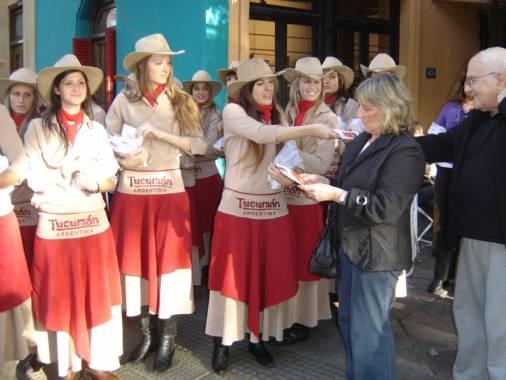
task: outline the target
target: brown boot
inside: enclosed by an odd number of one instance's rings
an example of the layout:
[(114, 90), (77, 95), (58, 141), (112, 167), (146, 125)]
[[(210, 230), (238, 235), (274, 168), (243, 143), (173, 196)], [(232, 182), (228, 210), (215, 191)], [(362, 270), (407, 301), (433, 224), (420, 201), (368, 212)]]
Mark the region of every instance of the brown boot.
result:
[(58, 380), (76, 380), (77, 378), (77, 374), (70, 369), (69, 369), (66, 376), (58, 376)]

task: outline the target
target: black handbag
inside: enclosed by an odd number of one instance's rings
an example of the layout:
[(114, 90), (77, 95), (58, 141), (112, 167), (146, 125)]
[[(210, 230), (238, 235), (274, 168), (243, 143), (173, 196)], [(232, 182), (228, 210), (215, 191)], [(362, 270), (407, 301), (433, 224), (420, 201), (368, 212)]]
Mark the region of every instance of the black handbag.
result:
[(316, 247), (313, 252), (309, 267), (309, 272), (315, 275), (325, 278), (337, 278), (339, 274), (339, 261), (338, 257), (339, 243), (339, 237), (337, 227), (337, 203), (331, 202), (327, 211), (326, 223)]

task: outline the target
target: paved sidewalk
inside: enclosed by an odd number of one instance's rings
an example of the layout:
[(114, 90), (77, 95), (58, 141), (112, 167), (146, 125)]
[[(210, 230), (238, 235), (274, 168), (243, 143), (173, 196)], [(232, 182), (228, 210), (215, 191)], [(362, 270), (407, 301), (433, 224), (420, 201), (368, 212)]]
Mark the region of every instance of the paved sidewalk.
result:
[[(144, 363), (136, 365), (129, 364), (122, 366), (117, 375), (123, 380), (164, 379), (191, 380), (196, 379), (311, 379), (344, 379), (344, 351), (334, 321), (325, 321), (312, 331), (312, 339), (290, 346), (269, 346), (275, 358), (275, 367), (270, 369), (260, 366), (247, 351), (247, 343), (241, 342), (233, 345), (231, 349), (230, 368), (223, 378), (214, 374), (211, 368), (212, 340), (204, 334), (205, 316), (207, 300), (206, 291), (200, 287), (194, 292), (198, 307), (195, 314), (181, 318), (178, 325), (177, 349), (175, 354), (172, 368), (160, 375), (155, 375), (149, 372), (153, 355)], [(407, 379), (412, 380), (448, 380), (451, 376), (451, 369), (456, 350), (456, 335), (451, 312), (452, 303), (451, 299), (441, 299), (427, 293), (426, 290), (431, 278), (434, 260), (430, 255), (430, 250), (426, 249), (416, 260), (414, 273), (408, 280), (408, 297), (396, 301), (393, 306), (392, 318), (397, 352), (397, 376), (399, 380)], [(130, 353), (139, 337), (135, 321), (125, 320), (125, 350)], [(13, 379), (14, 365), (10, 363), (4, 367), (0, 375), (0, 379)], [(34, 374), (30, 373), (29, 379), (46, 379), (45, 373), (40, 371)]]

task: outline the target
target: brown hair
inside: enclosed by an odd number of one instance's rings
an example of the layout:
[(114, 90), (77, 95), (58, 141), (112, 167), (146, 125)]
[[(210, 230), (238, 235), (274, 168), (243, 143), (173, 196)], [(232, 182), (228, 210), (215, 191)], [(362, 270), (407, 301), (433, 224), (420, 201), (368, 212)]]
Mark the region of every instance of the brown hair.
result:
[(453, 101), (458, 103), (461, 104), (465, 102), (466, 100), (466, 95), (464, 90), (467, 70), (467, 60), (466, 63), (459, 73), (457, 80), (451, 90), (449, 96), (449, 101)]
[[(61, 107), (61, 100), (60, 96), (56, 94), (55, 90), (67, 75), (77, 72), (81, 72), (86, 84), (86, 97), (84, 101), (81, 105), (81, 109), (86, 113), (88, 117), (92, 118), (91, 101), (91, 95), (87, 76), (79, 70), (67, 70), (57, 75), (53, 81), (51, 88), (50, 101), (48, 107), (42, 116), (42, 125), (49, 133), (53, 133), (58, 136), (59, 136), (64, 145), (66, 153), (68, 149), (69, 143), (67, 134), (58, 115), (58, 112)], [(54, 118), (56, 120), (56, 124), (52, 122)]]
[[(257, 121), (261, 121), (263, 114), (255, 105), (252, 95), (252, 91), (254, 86), (257, 81), (252, 81), (241, 87), (238, 99), (238, 104), (245, 110), (246, 114)], [(250, 163), (249, 167), (253, 167), (256, 171), (264, 156), (264, 148), (263, 144), (259, 144), (249, 140), (248, 143), (248, 147), (241, 159), (250, 158)], [(270, 124), (275, 125), (281, 123), (281, 113), (275, 97), (273, 97), (272, 106), (273, 104)]]
[[(200, 115), (197, 104), (196, 104), (191, 95), (178, 88), (173, 78), (173, 67), (171, 64), (171, 70), (166, 82), (167, 95), (174, 109), (176, 119), (183, 130), (190, 136), (202, 136), (202, 130), (200, 124)], [(142, 98), (143, 94), (149, 91), (148, 85), (149, 81), (147, 66), (147, 62), (150, 56), (149, 56), (138, 62), (136, 69), (136, 74), (140, 95), (139, 100)]]

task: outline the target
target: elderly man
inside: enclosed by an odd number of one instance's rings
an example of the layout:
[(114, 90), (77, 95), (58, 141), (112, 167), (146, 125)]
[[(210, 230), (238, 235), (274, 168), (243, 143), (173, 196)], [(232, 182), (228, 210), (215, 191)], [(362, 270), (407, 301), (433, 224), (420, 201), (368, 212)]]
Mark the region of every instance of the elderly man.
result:
[(448, 233), (450, 242), (455, 245), (460, 237), (460, 252), (455, 293), (454, 315), (458, 333), (458, 350), (453, 370), (453, 379), (492, 380), (506, 379), (506, 172), (505, 168), (506, 157), (506, 49), (495, 47), (481, 51), (469, 61), (465, 84), (473, 99), (475, 110), (456, 128), (443, 135), (434, 135), (418, 138), (429, 162), (454, 161), (454, 166), (450, 188), (450, 203)]

